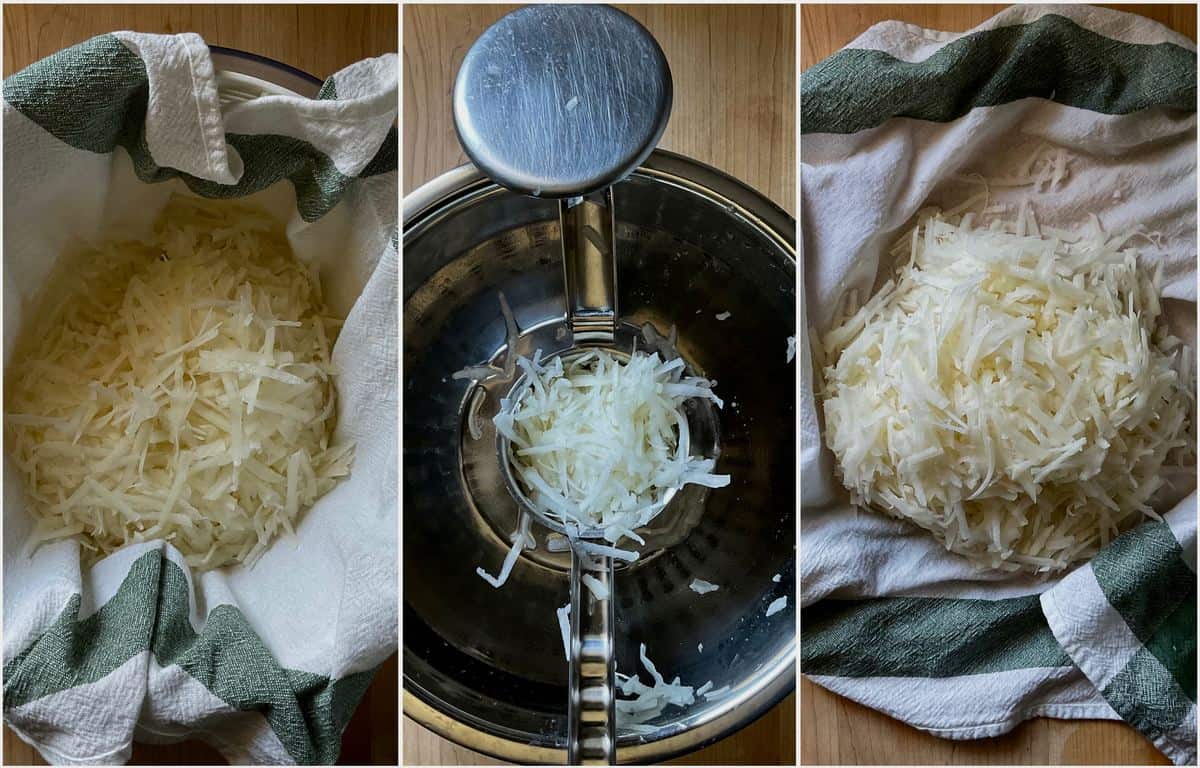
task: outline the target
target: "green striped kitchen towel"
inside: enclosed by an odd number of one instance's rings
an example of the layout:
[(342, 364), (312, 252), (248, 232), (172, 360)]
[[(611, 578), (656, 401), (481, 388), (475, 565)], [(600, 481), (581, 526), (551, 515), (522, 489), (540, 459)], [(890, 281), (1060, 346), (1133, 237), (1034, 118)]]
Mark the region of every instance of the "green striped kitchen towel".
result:
[[(1017, 6), (960, 35), (893, 22), (881, 23), (801, 76), (801, 163), (803, 310), (811, 330), (825, 332), (846, 289), (869, 293), (891, 269), (887, 248), (919, 209), (931, 204), (949, 208), (977, 191), (980, 179), (1005, 178), (1007, 186), (992, 188), (988, 206), (1014, 212), (1023, 201), (1032, 205), (1040, 222), (1073, 229), (1095, 214), (1107, 230), (1141, 225), (1163, 236), (1142, 255), (1164, 264), (1165, 315), (1173, 333), (1196, 349), (1196, 56), (1194, 44), (1160, 25), (1131, 14), (1083, 6)], [(1121, 536), (1087, 564), (1054, 579), (978, 571), (915, 527), (850, 505), (822, 443), (810, 350), (801, 336), (801, 533), (802, 671), (818, 684), (939, 736), (962, 739), (999, 735), (1029, 717), (1125, 719), (1179, 764), (1196, 762), (1195, 472), (1171, 472), (1171, 492), (1157, 505), (1166, 522), (1149, 522)], [(1046, 157), (1062, 155), (1065, 170), (1057, 185), (1038, 171)]]
[(168, 742), (195, 737), (209, 742), (234, 763), (330, 763), (337, 759), (342, 731), (378, 667), (397, 647), (397, 168), (398, 58), (393, 54), (356, 63), (327, 79), (315, 100), (283, 94), (223, 106), (209, 49), (196, 34), (161, 36), (119, 32), (97, 37), (42, 60), (4, 81), (4, 352), (6, 364), (25, 316), (55, 260), (71, 244), (146, 232), (172, 194), (244, 198), (287, 223), (287, 235), (297, 255), (320, 270), (327, 304), (347, 319), (332, 355), (338, 369), (339, 438), (357, 443), (353, 473), (304, 515), (294, 540), (276, 542), (254, 566), (193, 574), (175, 548), (157, 541), (130, 546), (83, 570), (74, 540), (43, 546), (30, 557), (21, 550), (33, 526), (18, 475), (5, 456), (3, 570), (3, 707), (5, 722), (53, 764), (110, 764), (128, 761), (132, 740)]

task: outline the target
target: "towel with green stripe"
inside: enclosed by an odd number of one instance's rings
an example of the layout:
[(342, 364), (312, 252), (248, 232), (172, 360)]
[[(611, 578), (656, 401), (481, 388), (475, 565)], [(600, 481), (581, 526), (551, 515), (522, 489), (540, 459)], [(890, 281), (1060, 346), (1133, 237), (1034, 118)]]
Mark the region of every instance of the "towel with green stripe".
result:
[[(1015, 6), (966, 33), (945, 33), (896, 22), (881, 23), (801, 75), (802, 304), (811, 336), (820, 339), (839, 322), (847, 295), (870, 297), (898, 267), (893, 246), (928, 206), (948, 210), (977, 199), (987, 212), (1035, 219), (1048, 232), (1088, 227), (1149, 233), (1153, 243), (1138, 258), (1162, 269), (1162, 313), (1169, 332), (1196, 350), (1196, 45), (1143, 16), (1085, 6)], [(1109, 541), (1091, 558), (1050, 575), (979, 568), (912, 523), (852, 504), (824, 432), (819, 347), (801, 336), (801, 669), (812, 682), (945, 739), (971, 739), (1001, 735), (1030, 717), (1124, 720), (1177, 764), (1196, 763), (1196, 485), (1194, 467), (1164, 467), (1153, 516)], [(1194, 400), (1194, 376), (1184, 382)]]
[[(212, 569), (194, 568), (173, 544), (143, 536), (94, 563), (74, 537), (62, 536), (33, 547), (40, 528), (15, 459), (5, 451), (3, 566), (3, 713), (6, 724), (52, 764), (121, 764), (130, 758), (132, 741), (167, 743), (190, 739), (207, 741), (234, 764), (319, 764), (336, 762), (344, 729), (377, 669), (397, 648), (397, 281), (398, 271), (397, 118), (398, 60), (395, 53), (353, 64), (299, 95), (302, 74), (242, 53), (223, 70), (203, 40), (194, 34), (162, 36), (118, 31), (67, 48), (5, 79), (3, 86), (4, 192), (4, 355), (7, 376), (18, 333), (28, 324), (55, 263), (72, 249), (112, 242), (115, 233), (148, 242), (155, 221), (173, 198), (235, 199), (272, 217), (304, 268), (320, 274), (324, 304), (345, 321), (327, 357), (338, 372), (334, 444), (355, 443), (351, 473), (300, 515), (294, 533), (275, 539), (255, 562)], [(273, 345), (275, 327), (302, 326), (299, 320), (280, 319), (260, 297), (251, 304), (247, 271), (263, 268), (255, 262), (234, 275), (249, 307), (242, 328), (258, 317)], [(187, 295), (144, 316), (182, 328)], [(247, 438), (242, 467), (250, 468), (258, 439), (274, 439), (262, 429)], [(302, 478), (299, 461), (287, 465), (288, 507)], [(268, 386), (251, 385), (263, 411)], [(130, 513), (114, 501), (107, 519)], [(128, 444), (116, 460), (126, 461), (138, 451)], [(241, 426), (227, 431), (236, 452)], [(233, 389), (226, 402), (240, 402), (242, 391)], [(200, 460), (175, 475), (199, 472)], [(211, 439), (219, 453), (227, 442)], [(258, 481), (241, 476), (242, 488)]]

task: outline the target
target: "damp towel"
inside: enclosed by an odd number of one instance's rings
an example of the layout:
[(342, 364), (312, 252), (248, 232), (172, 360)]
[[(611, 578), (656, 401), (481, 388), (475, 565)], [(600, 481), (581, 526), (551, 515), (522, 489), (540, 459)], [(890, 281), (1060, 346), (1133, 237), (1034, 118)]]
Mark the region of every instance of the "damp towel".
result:
[(145, 233), (172, 193), (244, 199), (287, 222), (287, 234), (296, 254), (319, 268), (329, 306), (347, 319), (332, 356), (338, 368), (338, 431), (358, 444), (352, 474), (303, 516), (295, 541), (277, 540), (255, 566), (192, 574), (177, 551), (159, 541), (130, 546), (83, 570), (74, 540), (43, 546), (30, 559), (21, 550), (34, 521), (23, 500), (20, 477), (4, 457), (4, 719), (52, 764), (113, 764), (128, 761), (132, 740), (162, 742), (202, 738), (235, 764), (333, 763), (344, 727), (378, 667), (397, 647), (397, 160), (396, 119), (398, 60), (393, 54), (355, 64), (329, 77), (313, 99), (280, 93), (224, 105), (208, 47), (194, 34), (163, 36), (119, 32), (96, 37), (38, 62), (4, 81), (4, 353), (6, 363), (34, 295), (69, 243), (101, 241), (110, 232)]
[[(1147, 257), (1163, 261), (1167, 316), (1173, 331), (1195, 349), (1196, 277), (1196, 56), (1194, 44), (1164, 27), (1133, 14), (1084, 6), (1015, 6), (966, 33), (949, 34), (892, 21), (879, 24), (801, 76), (801, 223), (804, 276), (802, 304), (809, 329), (826, 332), (842, 292), (857, 287), (864, 296), (883, 282), (888, 247), (920, 208), (933, 204), (948, 208), (979, 191), (977, 178), (1010, 175), (1037, 152), (1065, 152), (1069, 177), (1059, 183), (995, 189), (989, 203), (1015, 209), (1026, 199), (1042, 223), (1078, 228), (1092, 212), (1110, 232), (1139, 223), (1162, 234), (1163, 247)], [(1051, 579), (977, 571), (920, 529), (873, 512), (853, 510), (834, 472), (834, 459), (822, 443), (808, 339), (801, 335), (801, 522), (802, 672), (820, 685), (939, 736), (962, 739), (995, 736), (1032, 717), (1125, 719), (1178, 764), (1196, 763), (1196, 503), (1194, 474), (1173, 478), (1176, 494), (1161, 510), (1166, 522), (1147, 522), (1114, 541), (1090, 562)]]

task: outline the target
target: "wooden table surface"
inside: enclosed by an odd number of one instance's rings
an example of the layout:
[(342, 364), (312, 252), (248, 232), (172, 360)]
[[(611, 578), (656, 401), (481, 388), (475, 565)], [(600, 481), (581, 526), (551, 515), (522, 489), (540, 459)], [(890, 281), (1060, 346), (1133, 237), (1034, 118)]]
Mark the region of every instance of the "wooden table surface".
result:
[[(910, 727), (883, 714), (840, 697), (801, 678), (801, 764), (889, 764), (960, 765), (971, 764), (1089, 764), (1130, 765), (1169, 764), (1168, 760), (1134, 729), (1118, 721), (1062, 721), (1039, 718), (1024, 723), (1002, 737), (964, 742), (943, 740)], [(805, 5), (801, 9), (801, 65), (802, 71), (839, 50), (876, 22), (898, 20), (941, 31), (966, 31), (994, 15), (1008, 5)], [(1150, 17), (1196, 41), (1196, 5), (1121, 5), (1112, 7)]]
[[(666, 54), (674, 80), (673, 114), (659, 146), (706, 162), (760, 190), (795, 216), (795, 14), (793, 6), (699, 6), (620, 6), (653, 33)], [(463, 57), (480, 32), (517, 5), (409, 5), (404, 7), (403, 52), (403, 187), (406, 192), (466, 161), (454, 132), (451, 108), (453, 81)], [(793, 764), (795, 760), (795, 693), (750, 727), (703, 750), (672, 762), (683, 764)], [(458, 747), (406, 718), (404, 722), (404, 758), (407, 763), (453, 765), (492, 763), (496, 761)]]
[[(783, 701), (760, 718), (737, 733), (697, 752), (667, 761), (668, 765), (726, 766), (745, 765), (795, 765), (795, 732), (796, 696), (794, 692)], [(453, 766), (470, 765), (514, 765), (464, 748), (437, 735), (406, 716), (403, 722), (403, 751), (405, 765)]]
[[(396, 5), (109, 5), (4, 5), (3, 73), (5, 77), (52, 53), (101, 33), (124, 30), (158, 33), (196, 32), (208, 43), (245, 50), (283, 62), (323, 79), (355, 61), (398, 50), (398, 13)], [(396, 764), (398, 756), (398, 662), (395, 654), (381, 668), (344, 734), (340, 764)], [(134, 745), (131, 764), (226, 764), (218, 752), (199, 741), (190, 741), (172, 745)], [(45, 765), (38, 753), (4, 728), (3, 761), (5, 765)]]
[[(670, 122), (658, 146), (706, 162), (754, 187), (795, 216), (795, 12), (793, 6), (726, 6), (638, 5), (620, 6), (653, 33), (666, 55), (673, 75), (674, 99)], [(404, 85), (403, 188), (406, 193), (441, 173), (467, 162), (454, 132), (451, 99), (454, 78), (469, 47), (489, 25), (518, 5), (409, 5), (404, 8), (403, 81)]]

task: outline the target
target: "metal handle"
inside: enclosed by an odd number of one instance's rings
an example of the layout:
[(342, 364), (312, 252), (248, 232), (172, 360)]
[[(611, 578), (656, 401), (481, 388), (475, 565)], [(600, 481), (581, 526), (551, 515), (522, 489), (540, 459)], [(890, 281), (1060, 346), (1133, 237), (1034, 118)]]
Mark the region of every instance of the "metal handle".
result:
[[(614, 620), (612, 596), (613, 580), (613, 562), (611, 558), (593, 556), (573, 548), (571, 591), (571, 652), (569, 662), (568, 737), (568, 764), (573, 765), (613, 765), (616, 746), (615, 721), (615, 681)], [(599, 581), (599, 591), (608, 595), (599, 599), (582, 581), (585, 572)]]
[(560, 200), (560, 223), (567, 317), (576, 342), (612, 342), (617, 318), (617, 280), (615, 250), (615, 228), (612, 187), (584, 196)]

